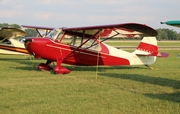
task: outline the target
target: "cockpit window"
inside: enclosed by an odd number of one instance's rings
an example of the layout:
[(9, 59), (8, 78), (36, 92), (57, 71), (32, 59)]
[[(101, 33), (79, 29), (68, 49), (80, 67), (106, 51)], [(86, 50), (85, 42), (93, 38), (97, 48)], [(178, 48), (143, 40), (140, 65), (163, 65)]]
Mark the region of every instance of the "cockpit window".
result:
[(19, 42), (24, 43), (25, 39), (24, 37), (20, 38), (19, 37)]
[(97, 42), (92, 39), (88, 40), (89, 39), (84, 39), (88, 42), (84, 43), (82, 42), (82, 38), (81, 37), (73, 36), (71, 38), (71, 42), (69, 44), (70, 46), (74, 46), (77, 47), (81, 45), (82, 45), (81, 48), (93, 50), (100, 51), (101, 50), (101, 46), (97, 43), (99, 42)]
[(46, 36), (46, 37), (50, 38), (54, 40), (57, 39), (58, 35), (62, 32), (62, 29), (58, 28), (57, 28), (53, 30)]
[(101, 46), (99, 46), (98, 42), (93, 40), (94, 39), (88, 39), (80, 37), (78, 37), (76, 36), (63, 33), (61, 28), (57, 28), (53, 30), (45, 37), (47, 37), (55, 41), (59, 42), (63, 44), (67, 44), (74, 47), (78, 47), (86, 49), (94, 50), (98, 51), (96, 50), (101, 50)]
[(11, 43), (8, 39), (1, 37), (0, 38), (0, 43), (7, 44), (11, 44)]

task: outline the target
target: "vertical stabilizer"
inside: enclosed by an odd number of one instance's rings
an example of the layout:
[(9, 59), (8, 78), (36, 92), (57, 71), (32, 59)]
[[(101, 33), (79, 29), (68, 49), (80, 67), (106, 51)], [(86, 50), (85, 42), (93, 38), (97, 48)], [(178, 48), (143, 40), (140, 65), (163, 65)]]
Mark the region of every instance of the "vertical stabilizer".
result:
[(157, 41), (155, 37), (144, 37), (143, 39), (138, 46), (134, 52), (137, 56), (138, 55), (144, 56), (142, 55), (147, 56), (153, 56), (166, 57), (169, 55), (167, 54), (162, 52), (158, 52), (158, 50)]

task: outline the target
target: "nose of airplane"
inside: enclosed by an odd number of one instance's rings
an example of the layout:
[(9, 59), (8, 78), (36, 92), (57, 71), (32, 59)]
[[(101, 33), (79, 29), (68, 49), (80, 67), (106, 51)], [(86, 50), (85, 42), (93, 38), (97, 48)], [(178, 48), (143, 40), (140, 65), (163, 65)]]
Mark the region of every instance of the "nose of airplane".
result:
[(24, 42), (24, 45), (27, 51), (31, 54), (33, 54), (30, 47), (31, 43), (33, 39), (31, 38), (26, 38)]

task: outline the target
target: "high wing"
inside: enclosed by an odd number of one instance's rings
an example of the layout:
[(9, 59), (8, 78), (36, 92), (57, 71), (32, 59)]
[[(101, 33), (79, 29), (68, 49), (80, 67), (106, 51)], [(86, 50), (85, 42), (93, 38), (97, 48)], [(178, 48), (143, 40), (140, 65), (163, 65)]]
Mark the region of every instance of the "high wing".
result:
[(48, 33), (49, 35), (49, 31), (50, 32), (55, 28), (50, 27), (46, 27), (34, 26), (25, 25), (21, 25), (22, 27), (30, 29), (34, 29), (38, 32), (39, 36), (43, 37), (43, 36), (40, 31), (45, 31), (46, 32), (45, 35), (45, 37)]
[(173, 21), (160, 22), (162, 24), (166, 24), (172, 26), (179, 27), (180, 29), (180, 20), (171, 20)]
[[(98, 44), (112, 38), (117, 37), (125, 37), (129, 38), (136, 37), (155, 36), (157, 35), (157, 31), (150, 27), (143, 24), (131, 23), (126, 23), (124, 24), (103, 25), (97, 26), (82, 27), (64, 28), (60, 29), (63, 31), (59, 32), (62, 35), (53, 35), (56, 36), (61, 36), (59, 42), (62, 43), (62, 39), (64, 39), (66, 34), (67, 35), (72, 36), (73, 38), (71, 43), (68, 44), (75, 46), (76, 46), (76, 50), (75, 48), (65, 59), (69, 58), (72, 56), (88, 49), (92, 49), (94, 47), (98, 47)], [(76, 40), (77, 36), (80, 41), (80, 42), (77, 46), (76, 43), (77, 42)], [(83, 47), (83, 51), (78, 49), (82, 49)], [(54, 39), (58, 39), (56, 38), (51, 38)], [(93, 39), (92, 43), (91, 40), (91, 39)], [(52, 32), (50, 34), (54, 32), (52, 30)]]
[(143, 24), (131, 23), (127, 23), (123, 24), (119, 24), (105, 25), (84, 27), (68, 28), (62, 28), (63, 32), (64, 30), (66, 34), (79, 36), (80, 37), (84, 36), (85, 37), (91, 37), (91, 36), (96, 34), (100, 36), (101, 38), (123, 37), (132, 37), (149, 36), (156, 36), (157, 34), (156, 30), (155, 30), (152, 28)]
[(26, 32), (20, 29), (12, 27), (4, 27), (0, 28), (0, 42), (2, 42), (8, 39), (17, 37), (21, 36), (25, 36), (26, 34)]

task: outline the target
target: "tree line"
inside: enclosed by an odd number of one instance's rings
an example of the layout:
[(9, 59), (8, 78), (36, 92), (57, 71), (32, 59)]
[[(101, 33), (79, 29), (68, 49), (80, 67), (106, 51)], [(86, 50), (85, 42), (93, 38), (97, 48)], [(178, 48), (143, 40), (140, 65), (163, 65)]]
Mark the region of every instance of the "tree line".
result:
[[(158, 32), (158, 35), (156, 36), (157, 40), (180, 40), (180, 33), (176, 32), (176, 31), (165, 28), (160, 28), (155, 30)], [(38, 34), (36, 30), (32, 29), (23, 29), (27, 34), (27, 36), (38, 36)], [(8, 26), (17, 28), (22, 29), (22, 27), (20, 25), (16, 24), (1, 23), (0, 22), (0, 27), (7, 27)]]

